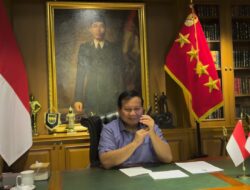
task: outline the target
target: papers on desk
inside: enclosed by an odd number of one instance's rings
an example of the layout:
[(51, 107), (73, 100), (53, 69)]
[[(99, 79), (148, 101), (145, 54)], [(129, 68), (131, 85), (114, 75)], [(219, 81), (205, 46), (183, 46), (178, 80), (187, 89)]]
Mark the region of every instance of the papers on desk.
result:
[[(163, 179), (180, 178), (185, 177), (189, 177), (187, 174), (179, 170), (162, 171), (156, 172), (152, 172), (151, 170), (143, 168), (144, 167), (132, 167), (130, 168), (120, 169), (120, 171), (127, 175), (127, 176), (132, 177), (144, 174), (149, 174), (154, 180)], [(196, 161), (194, 162), (176, 163), (176, 165), (184, 169), (193, 174), (197, 174), (206, 173), (216, 172), (223, 171), (223, 169), (213, 166), (213, 165), (203, 161)]]
[(132, 168), (119, 169), (119, 170), (130, 177), (136, 176), (139, 175), (146, 174), (152, 172), (151, 170), (143, 168), (144, 167), (130, 167)]
[(156, 172), (152, 172), (151, 170), (143, 168), (144, 167), (134, 167), (130, 168), (120, 169), (121, 173), (122, 172), (130, 177), (132, 177), (144, 174), (149, 174), (154, 180), (163, 179), (179, 178), (184, 177), (188, 177), (188, 175), (179, 170), (164, 171)]
[(148, 174), (155, 180), (164, 179), (178, 178), (189, 177), (188, 175), (183, 172), (179, 170), (170, 170), (172, 171), (168, 171), (152, 172)]
[(175, 164), (182, 168), (193, 174), (206, 173), (216, 172), (223, 171), (223, 169), (213, 166), (213, 165), (203, 161), (197, 161), (193, 162), (177, 163)]

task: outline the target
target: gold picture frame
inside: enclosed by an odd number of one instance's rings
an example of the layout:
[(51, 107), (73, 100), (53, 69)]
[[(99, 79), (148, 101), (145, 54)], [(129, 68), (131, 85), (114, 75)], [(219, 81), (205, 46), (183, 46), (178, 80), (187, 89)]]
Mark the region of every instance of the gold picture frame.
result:
[[(147, 108), (149, 104), (148, 85), (147, 57), (146, 42), (145, 9), (143, 3), (96, 3), (74, 2), (47, 2), (47, 17), (48, 39), (48, 73), (49, 81), (49, 109), (63, 113), (67, 112), (69, 107), (73, 105), (76, 101), (77, 90), (86, 92), (84, 96), (88, 93), (87, 100), (83, 100), (83, 105), (93, 104), (110, 109), (107, 114), (116, 110), (116, 102), (118, 97), (113, 96), (106, 93), (114, 86), (113, 90), (120, 93), (121, 89), (114, 88), (132, 89), (136, 89), (141, 93), (145, 103), (143, 107)], [(117, 56), (115, 58), (109, 59), (106, 51), (97, 67), (94, 63), (88, 56), (82, 55), (90, 50), (81, 51), (81, 45), (92, 40), (90, 33), (90, 24), (95, 17), (105, 19), (105, 39), (114, 45), (115, 49), (110, 51)], [(104, 111), (98, 108), (93, 108), (89, 107), (86, 114), (95, 113), (102, 115)], [(115, 100), (114, 105), (107, 104), (108, 98)], [(83, 64), (85, 67), (79, 75), (78, 70)], [(85, 79), (81, 79), (83, 83), (79, 89), (79, 80), (80, 76)], [(122, 82), (112, 85), (114, 80)], [(99, 53), (96, 53), (92, 59), (96, 59)], [(118, 65), (118, 63), (120, 68), (116, 70), (112, 69)], [(96, 83), (100, 84), (100, 89), (96, 88)], [(109, 82), (108, 84), (101, 84), (102, 81)], [(91, 60), (91, 64), (84, 60)], [(108, 79), (111, 75), (112, 80)], [(116, 60), (114, 64), (111, 61)], [(99, 81), (96, 80), (99, 76)]]

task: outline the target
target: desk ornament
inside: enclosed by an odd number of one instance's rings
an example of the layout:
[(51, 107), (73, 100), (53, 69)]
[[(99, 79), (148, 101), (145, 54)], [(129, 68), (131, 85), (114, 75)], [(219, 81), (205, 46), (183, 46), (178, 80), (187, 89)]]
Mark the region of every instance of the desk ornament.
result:
[(29, 102), (31, 110), (31, 116), (32, 132), (34, 136), (37, 136), (38, 135), (37, 122), (37, 115), (41, 108), (41, 107), (40, 103), (36, 100), (35, 99), (33, 95), (30, 95), (30, 100)]
[(75, 132), (74, 126), (75, 124), (75, 113), (73, 111), (72, 107), (70, 106), (68, 113), (66, 115), (66, 119), (68, 122), (68, 124), (66, 128), (67, 132), (70, 133)]
[(51, 132), (53, 132), (56, 128), (60, 126), (61, 122), (61, 114), (58, 112), (53, 112), (50, 108), (49, 110), (46, 114), (45, 112), (45, 125), (47, 129)]
[[(163, 91), (161, 95), (158, 97), (156, 93), (155, 93), (154, 97), (155, 101), (155, 108), (157, 108), (155, 114), (152, 114), (153, 117), (156, 123), (161, 128), (174, 128), (173, 121), (173, 115), (169, 110), (168, 108), (167, 97), (164, 93)], [(157, 101), (159, 102), (156, 102)]]
[(46, 180), (49, 178), (50, 174), (49, 165), (51, 163), (44, 163), (36, 161), (34, 164), (30, 165), (30, 169), (34, 170), (34, 179), (35, 181)]
[(222, 145), (221, 143), (221, 148), (220, 155), (223, 156), (223, 155), (227, 156), (226, 146), (228, 141), (228, 132), (226, 127), (224, 126), (222, 126), (222, 134), (221, 141)]

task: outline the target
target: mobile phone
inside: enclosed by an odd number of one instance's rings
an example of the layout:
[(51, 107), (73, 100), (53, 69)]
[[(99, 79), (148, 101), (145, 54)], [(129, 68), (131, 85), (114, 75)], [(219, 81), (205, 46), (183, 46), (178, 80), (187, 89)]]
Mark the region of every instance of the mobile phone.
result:
[(150, 115), (152, 111), (152, 106), (149, 106), (149, 107), (145, 113), (145, 115)]

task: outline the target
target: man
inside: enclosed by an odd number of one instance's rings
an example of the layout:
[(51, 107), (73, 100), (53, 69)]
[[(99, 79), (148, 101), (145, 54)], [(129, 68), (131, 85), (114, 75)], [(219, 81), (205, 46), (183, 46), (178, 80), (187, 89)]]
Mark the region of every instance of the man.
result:
[(143, 115), (143, 100), (141, 96), (136, 91), (132, 90), (133, 91), (126, 91), (121, 94), (118, 99), (118, 106), (119, 118), (115, 120), (104, 126), (101, 135), (99, 145), (99, 152), (100, 160), (104, 168), (108, 169), (115, 166), (123, 166), (147, 163), (162, 162), (167, 163), (172, 161), (172, 155), (170, 147), (168, 143), (164, 140), (163, 135), (161, 131), (157, 125), (155, 125), (154, 120), (148, 115)]
[(121, 50), (111, 42), (105, 40), (105, 36), (106, 26), (103, 17), (99, 16), (94, 16), (90, 24), (89, 30), (92, 36), (92, 40), (87, 42), (83, 43), (80, 47), (78, 55), (78, 61), (76, 82), (75, 93), (75, 100), (74, 107), (76, 111), (81, 112), (83, 111), (83, 103), (84, 105), (84, 110), (88, 113), (92, 112), (101, 115), (116, 111), (115, 100), (123, 88), (123, 84), (121, 74), (123, 62), (122, 61)]

